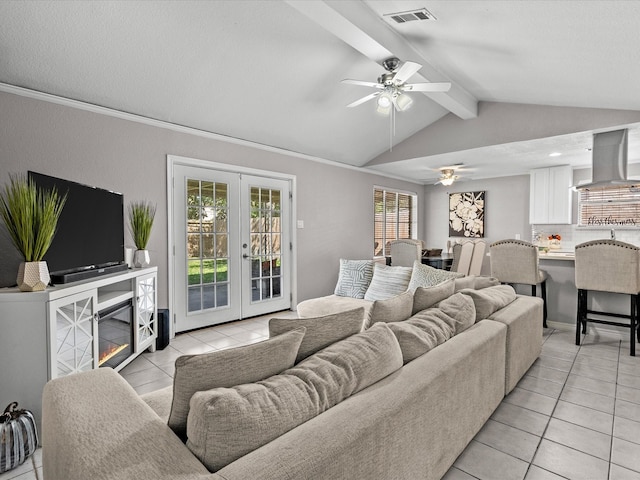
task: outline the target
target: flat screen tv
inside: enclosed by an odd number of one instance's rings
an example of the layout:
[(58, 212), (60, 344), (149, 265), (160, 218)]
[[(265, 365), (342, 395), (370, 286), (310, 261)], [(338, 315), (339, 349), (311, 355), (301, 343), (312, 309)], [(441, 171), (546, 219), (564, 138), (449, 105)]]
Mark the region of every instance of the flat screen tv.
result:
[[(123, 194), (30, 171), (28, 174), (38, 186), (49, 189), (55, 186), (60, 194), (67, 194), (67, 198), (58, 223), (57, 231), (50, 248), (44, 257), (54, 283), (61, 283), (91, 276), (91, 270), (96, 274), (105, 273), (105, 268), (124, 264), (124, 225)], [(65, 281), (65, 275), (86, 271), (86, 275), (80, 277), (71, 275)]]

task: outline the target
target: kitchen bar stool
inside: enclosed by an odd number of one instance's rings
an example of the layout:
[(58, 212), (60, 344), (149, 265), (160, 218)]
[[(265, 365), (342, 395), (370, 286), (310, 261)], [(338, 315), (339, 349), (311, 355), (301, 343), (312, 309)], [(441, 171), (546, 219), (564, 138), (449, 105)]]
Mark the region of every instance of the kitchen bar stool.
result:
[(539, 269), (538, 249), (535, 245), (521, 240), (509, 239), (495, 242), (490, 245), (491, 275), (496, 278), (502, 283), (531, 285), (531, 296), (537, 296), (536, 288), (537, 284), (541, 284), (541, 294), (543, 301), (543, 327), (547, 329), (546, 272)]
[[(637, 337), (640, 342), (640, 331), (638, 331), (638, 314), (640, 307), (640, 248), (621, 241), (603, 239), (583, 243), (575, 246), (575, 281), (578, 292), (576, 327), (576, 345), (580, 345), (580, 331), (582, 326), (582, 333), (586, 334), (588, 321), (596, 323), (618, 326), (630, 328), (630, 355), (635, 357), (635, 342)], [(588, 310), (588, 291), (598, 291), (630, 295), (630, 315), (623, 314)], [(595, 315), (629, 319), (631, 323), (624, 323), (593, 318), (588, 315)]]

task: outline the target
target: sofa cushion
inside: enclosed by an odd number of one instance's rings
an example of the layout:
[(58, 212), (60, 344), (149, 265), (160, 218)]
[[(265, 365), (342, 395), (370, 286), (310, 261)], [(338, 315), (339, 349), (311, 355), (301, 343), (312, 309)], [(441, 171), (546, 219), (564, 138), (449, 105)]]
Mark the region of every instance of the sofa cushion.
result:
[(409, 283), (413, 269), (411, 267), (393, 266), (389, 266), (378, 263), (375, 263), (373, 277), (370, 285), (365, 294), (364, 298), (371, 301), (387, 299), (404, 292), (408, 289)]
[(464, 277), (463, 273), (447, 271), (448, 270), (439, 269), (423, 264), (416, 260), (414, 263), (409, 285), (409, 289), (414, 290), (419, 287), (430, 287), (444, 282), (450, 279), (455, 278)]
[(475, 314), (473, 301), (469, 297), (462, 294), (456, 294), (440, 302), (439, 308), (432, 308), (418, 312), (406, 321), (387, 324), (396, 336), (399, 342), (405, 364), (417, 358), (473, 325), (475, 321)]
[(362, 299), (372, 279), (374, 264), (373, 260), (352, 260), (340, 259), (340, 267), (338, 281), (334, 293), (339, 296), (343, 296)]
[(316, 416), (357, 392), (387, 376), (402, 367), (402, 355), (396, 338), (386, 324), (378, 324), (371, 329), (338, 342), (319, 352), (292, 368), (280, 374), (256, 383), (241, 385), (228, 389), (221, 388), (193, 394), (188, 422), (188, 447), (209, 470), (215, 471), (280, 436)]
[(476, 276), (470, 275), (471, 276), (466, 276), (455, 279), (455, 291), (456, 293), (464, 289), (471, 289), (475, 288), (475, 282)]
[(500, 285), (501, 282), (497, 278), (488, 276), (476, 276), (474, 283), (474, 289), (478, 290), (486, 288), (493, 286)]
[(170, 415), (173, 396), (173, 384), (164, 388), (140, 395), (141, 399), (146, 402), (156, 414), (167, 424)]
[(417, 287), (414, 293), (413, 300), (412, 315), (414, 315), (418, 312), (434, 306), (439, 302), (451, 296), (455, 293), (455, 284), (453, 278), (440, 284), (429, 287)]
[(184, 439), (186, 435), (187, 419), (191, 397), (195, 392), (220, 387), (227, 387), (261, 380), (281, 372), (294, 365), (297, 354), (305, 333), (305, 328), (299, 328), (284, 335), (254, 344), (204, 354), (180, 356), (176, 359), (173, 388), (173, 398), (168, 423), (177, 435)]
[(510, 285), (498, 285), (496, 286), (488, 287), (481, 290), (465, 289), (460, 292), (470, 297), (474, 302), (476, 314), (476, 322), (489, 317), (495, 312), (504, 307), (515, 300), (516, 296), (515, 290)]
[(373, 302), (363, 299), (357, 299), (349, 297), (344, 297), (333, 294), (331, 295), (305, 300), (299, 303), (296, 308), (299, 318), (307, 318), (318, 317), (342, 312), (355, 309), (356, 308), (363, 307), (365, 311), (365, 318), (369, 315)]
[(408, 319), (411, 315), (414, 301), (413, 298), (414, 296), (412, 291), (409, 290), (389, 299), (374, 301), (371, 309), (369, 325), (379, 322), (396, 322)]
[(269, 322), (269, 336), (273, 337), (301, 327), (306, 329), (296, 357), (296, 363), (318, 351), (340, 340), (360, 332), (364, 325), (364, 308), (360, 307), (352, 310), (314, 318), (272, 318)]

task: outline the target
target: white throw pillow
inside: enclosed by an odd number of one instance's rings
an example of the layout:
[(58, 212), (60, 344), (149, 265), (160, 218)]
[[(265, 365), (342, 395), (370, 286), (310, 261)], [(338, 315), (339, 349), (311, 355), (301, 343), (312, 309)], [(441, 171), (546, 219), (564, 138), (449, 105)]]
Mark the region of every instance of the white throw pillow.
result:
[(364, 297), (368, 301), (383, 300), (393, 297), (407, 291), (413, 268), (409, 267), (393, 266), (387, 266), (377, 262), (374, 267), (373, 277)]

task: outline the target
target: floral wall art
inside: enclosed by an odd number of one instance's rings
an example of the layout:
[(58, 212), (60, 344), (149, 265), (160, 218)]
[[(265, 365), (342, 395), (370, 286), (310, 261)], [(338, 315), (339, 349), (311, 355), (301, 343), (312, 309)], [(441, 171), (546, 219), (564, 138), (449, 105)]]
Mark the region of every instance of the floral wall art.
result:
[(484, 238), (485, 191), (479, 191), (477, 192), (471, 192), (455, 193), (449, 194), (449, 237), (455, 237)]

